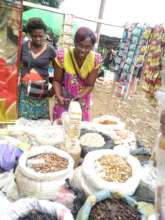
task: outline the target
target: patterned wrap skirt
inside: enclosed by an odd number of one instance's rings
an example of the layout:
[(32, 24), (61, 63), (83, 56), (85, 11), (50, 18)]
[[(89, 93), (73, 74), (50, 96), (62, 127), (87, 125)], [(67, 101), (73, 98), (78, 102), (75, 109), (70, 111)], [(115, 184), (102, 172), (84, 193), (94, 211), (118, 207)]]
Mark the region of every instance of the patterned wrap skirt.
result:
[(18, 114), (19, 117), (23, 117), (29, 119), (44, 119), (49, 118), (49, 107), (48, 98), (45, 98), (39, 99), (28, 96), (27, 97), (26, 90), (26, 86), (23, 84), (21, 84), (20, 89), (19, 97)]

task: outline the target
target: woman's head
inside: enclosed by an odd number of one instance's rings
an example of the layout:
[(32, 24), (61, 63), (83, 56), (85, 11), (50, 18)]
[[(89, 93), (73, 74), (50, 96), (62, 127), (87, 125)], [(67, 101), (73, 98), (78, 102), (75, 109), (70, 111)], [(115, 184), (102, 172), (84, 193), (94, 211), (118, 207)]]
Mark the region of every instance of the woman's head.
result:
[(46, 33), (47, 27), (43, 21), (41, 20), (43, 19), (37, 18), (33, 18), (29, 19), (29, 20), (27, 24), (27, 31), (30, 35), (33, 43), (35, 46), (41, 46), (44, 41), (46, 37)]
[(96, 42), (96, 38), (94, 33), (93, 32), (93, 31), (86, 27), (83, 27), (79, 28), (75, 35), (74, 41), (75, 45), (75, 50), (77, 55), (80, 59), (84, 59), (88, 53), (92, 50), (94, 45)]

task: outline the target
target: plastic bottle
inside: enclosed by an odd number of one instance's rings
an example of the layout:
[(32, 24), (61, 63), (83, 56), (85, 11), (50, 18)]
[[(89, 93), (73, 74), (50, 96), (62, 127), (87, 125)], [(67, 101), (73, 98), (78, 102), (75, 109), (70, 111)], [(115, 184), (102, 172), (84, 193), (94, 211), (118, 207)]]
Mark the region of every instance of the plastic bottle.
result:
[(69, 107), (68, 112), (63, 113), (62, 116), (62, 122), (65, 134), (64, 142), (64, 146), (63, 149), (71, 155), (75, 162), (75, 167), (78, 166), (80, 159), (81, 152), (81, 148), (79, 143), (79, 139), (81, 130), (82, 112), (79, 102), (71, 101)]

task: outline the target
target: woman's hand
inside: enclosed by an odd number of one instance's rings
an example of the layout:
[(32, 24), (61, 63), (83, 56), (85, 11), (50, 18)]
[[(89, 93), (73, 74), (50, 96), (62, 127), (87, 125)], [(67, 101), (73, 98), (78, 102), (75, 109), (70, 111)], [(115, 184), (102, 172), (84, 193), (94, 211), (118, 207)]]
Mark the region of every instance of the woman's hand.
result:
[(82, 97), (79, 95), (78, 95), (74, 97), (73, 100), (74, 101), (79, 101)]
[(59, 103), (62, 105), (66, 104), (65, 103), (65, 98), (62, 96), (58, 96), (57, 98)]

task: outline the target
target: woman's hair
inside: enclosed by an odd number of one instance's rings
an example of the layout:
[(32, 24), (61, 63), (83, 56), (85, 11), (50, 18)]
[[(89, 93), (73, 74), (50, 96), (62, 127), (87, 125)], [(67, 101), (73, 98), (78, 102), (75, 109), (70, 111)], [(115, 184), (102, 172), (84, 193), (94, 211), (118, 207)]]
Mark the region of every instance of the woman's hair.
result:
[(35, 17), (37, 18), (32, 18), (28, 20), (27, 27), (27, 32), (30, 33), (34, 30), (39, 29), (44, 30), (45, 33), (47, 29), (47, 27), (43, 21), (42, 20), (42, 19)]
[(90, 39), (93, 45), (96, 43), (96, 39), (95, 35), (93, 31), (86, 27), (82, 27), (78, 29), (75, 35), (74, 40), (75, 44), (79, 43), (79, 42), (83, 41), (87, 38), (91, 38)]

